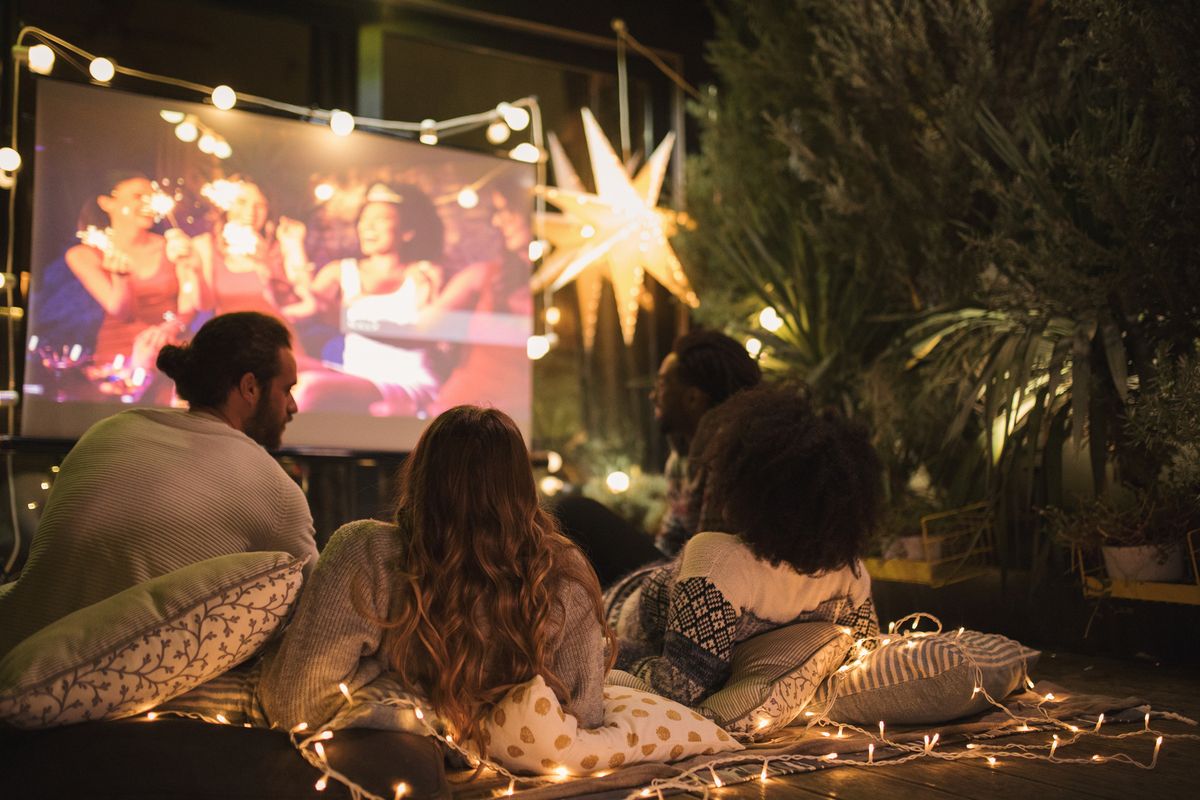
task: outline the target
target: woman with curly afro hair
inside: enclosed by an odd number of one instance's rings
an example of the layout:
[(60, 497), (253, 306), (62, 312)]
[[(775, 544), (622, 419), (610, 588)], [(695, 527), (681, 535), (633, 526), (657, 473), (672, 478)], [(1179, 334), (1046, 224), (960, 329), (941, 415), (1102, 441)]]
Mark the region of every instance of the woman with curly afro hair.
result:
[(719, 532), (710, 528), (694, 536), (671, 563), (643, 568), (611, 588), (606, 597), (609, 618), (619, 640), (619, 666), (646, 681), (659, 694), (692, 705), (721, 687), (730, 675), (734, 645), (759, 634), (796, 622), (827, 621), (852, 628), (858, 638), (878, 633), (867, 571), (860, 560), (877, 519), (881, 501), (881, 465), (865, 431), (833, 410), (814, 409), (801, 385), (763, 385), (740, 393), (704, 417), (692, 452), (708, 472), (702, 519), (722, 520)]

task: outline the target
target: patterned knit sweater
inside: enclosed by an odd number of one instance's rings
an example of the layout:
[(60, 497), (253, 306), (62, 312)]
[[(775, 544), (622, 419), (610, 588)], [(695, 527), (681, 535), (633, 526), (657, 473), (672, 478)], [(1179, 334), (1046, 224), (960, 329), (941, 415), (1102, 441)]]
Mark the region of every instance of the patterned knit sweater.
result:
[(783, 563), (775, 567), (757, 557), (742, 539), (730, 534), (706, 532), (693, 537), (674, 561), (641, 569), (609, 589), (605, 596), (609, 622), (618, 636), (618, 667), (636, 675), (662, 695), (691, 706), (721, 687), (730, 675), (734, 645), (756, 635), (796, 622), (824, 620), (853, 628), (856, 637), (873, 635), (879, 631), (870, 592), (870, 577), (860, 563), (857, 576), (850, 568), (808, 576)]
[[(278, 648), (267, 654), (258, 688), (259, 700), (271, 723), (288, 729), (303, 721), (314, 728), (334, 717), (344, 701), (337, 685), (343, 681), (352, 693), (382, 677), (386, 669), (381, 649), (390, 632), (367, 618), (384, 619), (395, 616), (389, 609), (396, 567), (403, 552), (402, 534), (396, 525), (364, 519), (340, 527), (323, 550), (315, 572), (307, 582), (297, 610)], [(563, 710), (576, 716), (581, 727), (595, 727), (603, 721), (603, 683), (606, 670), (606, 645), (585, 586), (565, 581), (559, 590), (560, 605), (550, 620), (551, 668), (571, 695)], [(586, 563), (577, 549), (572, 555)]]
[(304, 493), (261, 446), (223, 421), (207, 414), (163, 409), (133, 409), (102, 420), (86, 432), (64, 460), (32, 542), (29, 558), (17, 581), (0, 591), (0, 656), (46, 625), (132, 586), (208, 558), (247, 551), (281, 551), (309, 559), (305, 572), (312, 572), (317, 553), (311, 516)]

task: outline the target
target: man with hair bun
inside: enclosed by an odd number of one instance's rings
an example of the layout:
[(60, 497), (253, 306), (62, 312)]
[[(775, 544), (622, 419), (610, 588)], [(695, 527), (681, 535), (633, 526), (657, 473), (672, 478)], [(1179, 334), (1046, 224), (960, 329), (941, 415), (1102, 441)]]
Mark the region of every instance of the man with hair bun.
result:
[(284, 551), (309, 561), (306, 573), (315, 565), (316, 548), (312, 519), (304, 493), (265, 450), (279, 447), (284, 428), (298, 410), (291, 394), (298, 374), (288, 331), (277, 319), (253, 311), (215, 316), (200, 329), (190, 344), (164, 346), (156, 359), (158, 368), (175, 381), (178, 395), (190, 404), (188, 410), (145, 408), (125, 410), (90, 427), (65, 458), (32, 542), (29, 558), (17, 581), (0, 594), (0, 655), (58, 619), (137, 584), (206, 559), (237, 552)]

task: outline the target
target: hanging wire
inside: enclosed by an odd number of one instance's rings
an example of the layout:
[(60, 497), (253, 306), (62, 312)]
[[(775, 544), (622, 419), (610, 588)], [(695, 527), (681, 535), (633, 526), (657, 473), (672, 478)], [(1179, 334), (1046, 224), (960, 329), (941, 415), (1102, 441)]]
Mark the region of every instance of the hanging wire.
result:
[(703, 100), (701, 93), (677, 72), (664, 62), (661, 57), (651, 49), (645, 46), (629, 33), (624, 21), (615, 18), (612, 22), (612, 27), (617, 36), (619, 49), (626, 44), (647, 59), (667, 77), (679, 87), (697, 100)]

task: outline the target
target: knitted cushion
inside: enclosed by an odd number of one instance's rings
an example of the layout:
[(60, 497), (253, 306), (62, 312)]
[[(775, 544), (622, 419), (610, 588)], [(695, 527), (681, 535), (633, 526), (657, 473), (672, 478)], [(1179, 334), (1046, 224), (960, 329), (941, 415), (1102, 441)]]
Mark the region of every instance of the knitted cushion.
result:
[(852, 645), (852, 639), (839, 627), (827, 621), (794, 624), (759, 635), (737, 645), (734, 650), (731, 676), (724, 687), (701, 701), (698, 706), (727, 729), (740, 733), (755, 732), (766, 733), (788, 724), (800, 714), (826, 678), (842, 664)]
[(511, 690), (485, 719), (483, 737), (489, 756), (511, 770), (545, 774), (564, 769), (571, 775), (589, 774), (643, 761), (669, 762), (693, 755), (743, 749), (741, 745), (711, 721), (682, 705), (650, 693), (623, 687), (604, 688), (604, 724), (594, 729), (580, 728), (575, 717), (564, 713), (554, 693), (539, 676)]
[(865, 666), (834, 675), (821, 689), (814, 701), (814, 706), (827, 707), (826, 717), (836, 722), (873, 725), (882, 720), (889, 724), (938, 724), (990, 708), (985, 693), (1000, 701), (1016, 689), (1040, 653), (1001, 635), (965, 631), (939, 634), (898, 637), (868, 655), (863, 662)]
[(0, 661), (0, 719), (20, 728), (40, 728), (134, 715), (185, 692), (248, 658), (266, 641), (286, 617), (301, 587), (303, 561), (281, 552), (253, 552), (228, 555), (206, 560), (148, 581), (64, 617), (24, 640)]

